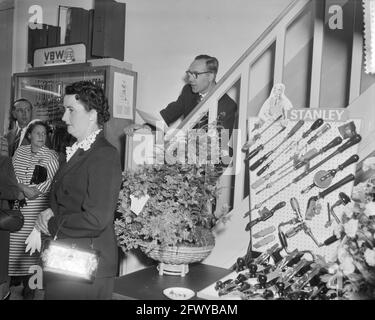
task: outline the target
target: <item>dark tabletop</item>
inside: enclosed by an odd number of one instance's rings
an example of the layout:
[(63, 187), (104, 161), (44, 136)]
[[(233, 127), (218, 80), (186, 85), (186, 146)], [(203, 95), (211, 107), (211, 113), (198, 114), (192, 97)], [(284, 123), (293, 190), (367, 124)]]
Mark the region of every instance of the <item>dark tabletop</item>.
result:
[(185, 287), (197, 292), (203, 289), (230, 273), (231, 271), (227, 269), (199, 263), (189, 264), (189, 273), (184, 276), (186, 277), (165, 275), (160, 276), (155, 265), (126, 275), (115, 279), (114, 292), (113, 299), (131, 299), (154, 300), (162, 300), (169, 299), (163, 294), (163, 290), (170, 287)]

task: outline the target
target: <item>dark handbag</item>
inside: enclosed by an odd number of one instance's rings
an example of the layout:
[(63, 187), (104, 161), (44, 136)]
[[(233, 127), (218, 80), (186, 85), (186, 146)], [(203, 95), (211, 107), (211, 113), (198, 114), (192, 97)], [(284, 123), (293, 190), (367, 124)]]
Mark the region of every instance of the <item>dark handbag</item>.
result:
[(39, 184), (45, 182), (47, 179), (47, 170), (45, 167), (38, 165), (36, 165), (34, 169), (32, 177), (30, 181), (30, 184)]
[(0, 230), (5, 231), (15, 232), (20, 230), (22, 227), (24, 223), (24, 217), (20, 210), (18, 209), (0, 209)]

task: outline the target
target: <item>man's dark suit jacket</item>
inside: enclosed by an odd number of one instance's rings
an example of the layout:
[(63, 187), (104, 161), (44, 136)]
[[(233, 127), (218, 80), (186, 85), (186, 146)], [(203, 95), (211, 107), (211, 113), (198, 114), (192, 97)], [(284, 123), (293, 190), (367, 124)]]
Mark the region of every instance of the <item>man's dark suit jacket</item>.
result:
[[(14, 142), (15, 144), (15, 140), (17, 133), (17, 127), (15, 127), (6, 134), (6, 136), (8, 144), (8, 153), (10, 157), (13, 157), (14, 153), (17, 148), (15, 150)], [(30, 144), (30, 142), (26, 136), (25, 135), (20, 145), (26, 145)]]
[[(7, 209), (9, 208), (7, 200), (14, 200), (18, 198), (19, 191), (16, 178), (12, 164), (11, 158), (0, 155), (0, 209)], [(9, 231), (0, 231), (0, 284), (7, 280), (8, 272), (9, 246)]]
[[(186, 84), (183, 88), (181, 93), (177, 100), (177, 101), (171, 103), (164, 109), (159, 112), (168, 126), (182, 116), (185, 118), (194, 108), (198, 104), (199, 100), (199, 93), (193, 93), (189, 84)], [(223, 125), (225, 129), (229, 129), (231, 133), (235, 125), (236, 116), (237, 108), (237, 104), (225, 93), (218, 102), (218, 114), (225, 112), (223, 120)]]
[(68, 244), (75, 244), (79, 247), (90, 248), (92, 243), (94, 249), (100, 250), (100, 260), (97, 274), (97, 278), (116, 276), (117, 269), (117, 243), (114, 228), (114, 218), (121, 182), (121, 169), (120, 158), (116, 148), (111, 145), (104, 137), (101, 131), (89, 150), (78, 149), (69, 161), (61, 166), (54, 179), (50, 196), (50, 207), (54, 213), (54, 217), (50, 218), (48, 225), (49, 231), (53, 237), (58, 230), (57, 238)]

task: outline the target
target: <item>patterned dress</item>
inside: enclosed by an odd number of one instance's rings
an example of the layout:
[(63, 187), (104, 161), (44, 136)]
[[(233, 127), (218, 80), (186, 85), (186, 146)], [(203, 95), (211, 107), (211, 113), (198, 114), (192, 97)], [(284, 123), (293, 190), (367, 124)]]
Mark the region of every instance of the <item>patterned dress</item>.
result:
[[(31, 151), (31, 145), (25, 145), (18, 148), (13, 158), (13, 164), (18, 182), (35, 187), (42, 193), (36, 199), (32, 200), (26, 199), (27, 205), (20, 209), (24, 217), (24, 225), (21, 230), (10, 234), (9, 267), (9, 276), (23, 276), (28, 275), (30, 266), (39, 264), (39, 252), (35, 252), (31, 257), (29, 252), (25, 253), (26, 246), (25, 241), (33, 229), (38, 215), (42, 211), (48, 208), (48, 199), (52, 180), (59, 167), (58, 156), (56, 152), (44, 146), (34, 155)], [(47, 170), (47, 177), (46, 181), (37, 185), (30, 185), (30, 181), (32, 177), (34, 169), (36, 165), (44, 166)]]

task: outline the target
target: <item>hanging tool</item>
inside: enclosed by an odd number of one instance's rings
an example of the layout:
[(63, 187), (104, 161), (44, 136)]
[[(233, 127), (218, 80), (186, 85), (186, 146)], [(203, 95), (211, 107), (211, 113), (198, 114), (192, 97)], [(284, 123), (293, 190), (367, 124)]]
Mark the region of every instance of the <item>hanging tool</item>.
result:
[(332, 178), (336, 175), (338, 171), (342, 171), (343, 169), (351, 164), (356, 162), (359, 160), (359, 156), (355, 154), (356, 155), (353, 155), (342, 164), (340, 165), (335, 169), (330, 170), (324, 175), (319, 179), (322, 181), (323, 181), (332, 177)]
[(339, 195), (339, 200), (332, 206), (331, 207), (330, 212), (332, 216), (334, 216), (335, 219), (338, 224), (342, 223), (335, 213), (333, 209), (338, 206), (342, 205), (346, 206), (351, 200), (349, 196), (343, 192), (340, 192)]
[(259, 145), (257, 148), (249, 152), (250, 153), (246, 156), (245, 160), (249, 160), (256, 156), (259, 152), (263, 150), (265, 146), (282, 132), (287, 128), (285, 127), (281, 127), (281, 129), (269, 139), (264, 143)]
[(283, 240), (284, 245), (285, 244), (287, 243), (287, 239), (291, 238), (297, 234), (298, 232), (303, 231), (313, 240), (318, 247), (322, 246), (320, 244), (313, 234), (311, 230), (304, 221), (302, 221), (291, 229), (286, 232), (285, 235), (282, 231), (280, 235)]
[[(280, 116), (267, 126), (263, 131), (259, 133), (254, 135), (252, 139), (249, 140), (243, 145), (242, 150), (244, 152), (246, 152), (256, 141), (257, 140), (261, 137), (261, 135), (265, 132), (283, 117), (282, 116), (281, 114)], [(257, 129), (254, 125), (252, 132)]]
[(327, 228), (331, 226), (332, 224), (331, 214), (330, 209), (330, 205), (327, 201), (327, 222), (325, 224), (325, 228)]
[(316, 173), (314, 177), (314, 182), (301, 191), (301, 195), (306, 193), (316, 186), (322, 189), (327, 188), (331, 183), (333, 179), (338, 171), (341, 171), (350, 165), (358, 161), (359, 157), (359, 156), (355, 154), (350, 157), (344, 162), (335, 169), (329, 170), (328, 172), (325, 170), (321, 170)]
[[(316, 202), (320, 199), (322, 199), (329, 194), (334, 191), (348, 183), (354, 180), (355, 178), (353, 174), (349, 174), (349, 175), (342, 179), (317, 195), (310, 198), (309, 199), (307, 203), (307, 208), (306, 212), (305, 217), (306, 220), (310, 220), (312, 219), (314, 215), (318, 214), (316, 210), (317, 203)], [(346, 198), (343, 200), (340, 199), (340, 201), (348, 200)], [(332, 206), (331, 208), (331, 214), (332, 212)]]
[[(281, 202), (280, 202), (276, 205), (270, 210), (269, 210), (266, 208), (259, 212), (259, 217), (249, 222), (246, 226), (245, 231), (249, 231), (253, 226), (260, 222), (265, 221), (272, 217), (276, 211), (281, 209), (287, 204), (285, 203), (287, 202), (283, 201)], [(245, 218), (249, 213), (249, 212), (244, 215)]]
[(307, 143), (308, 145), (312, 143), (321, 136), (325, 133), (330, 129), (331, 129), (331, 125), (328, 123), (327, 123), (318, 131), (317, 132), (317, 133), (307, 141)]
[(324, 121), (324, 120), (320, 118), (315, 121), (314, 122), (308, 130), (302, 134), (302, 138), (304, 139), (305, 138), (309, 135), (310, 135), (311, 132), (314, 131), (320, 127), (321, 127)]
[(297, 170), (302, 167), (309, 164), (307, 163), (309, 162), (318, 156), (326, 152), (336, 146), (337, 146), (342, 143), (343, 139), (338, 136), (331, 141), (331, 142), (321, 149), (315, 153), (310, 150), (308, 153), (308, 160), (300, 161), (298, 161), (295, 163), (286, 168), (279, 173), (280, 175), (291, 168), (294, 167), (289, 173), (290, 173), (294, 170)]
[(255, 141), (259, 139), (263, 133), (264, 133), (277, 122), (281, 120), (283, 116), (284, 115), (281, 115), (273, 121), (264, 129), (259, 133), (254, 135), (254, 136), (253, 140)]
[(268, 235), (276, 230), (275, 227), (276, 226), (270, 226), (268, 227), (267, 227), (259, 231), (252, 236), (255, 238), (255, 239), (263, 237)]
[[(282, 171), (280, 173), (281, 176), (266, 185), (263, 189), (259, 190), (256, 194), (258, 194), (269, 188), (270, 188), (276, 183), (293, 172), (301, 168), (307, 164), (313, 159), (321, 154), (325, 153), (326, 152), (332, 148), (338, 145), (342, 142), (342, 138), (340, 137), (336, 137), (329, 143), (321, 149), (319, 151), (315, 151), (315, 149), (311, 150), (306, 154), (295, 164), (294, 163), (289, 166)], [(288, 171), (285, 173), (283, 172)], [(283, 175), (281, 174), (284, 173)]]
[(256, 173), (258, 177), (259, 176), (262, 175), (272, 164), (279, 156), (285, 153), (287, 153), (286, 150), (288, 150), (295, 141), (291, 141), (288, 145), (275, 156), (273, 160), (270, 161)]
[(297, 123), (290, 131), (286, 136), (274, 149), (270, 151), (262, 157), (256, 161), (253, 165), (250, 166), (250, 171), (252, 171), (259, 167), (262, 163), (268, 159), (273, 153), (289, 139), (304, 125), (304, 121), (303, 120), (299, 120)]
[[(274, 159), (269, 162), (262, 168), (257, 172), (257, 176), (259, 176), (263, 174), (272, 164), (280, 155), (284, 153), (285, 150), (288, 150), (288, 147), (292, 144), (297, 142), (294, 141), (289, 144), (287, 148), (286, 148), (281, 152), (274, 157)], [(311, 132), (319, 128), (323, 123), (323, 119), (320, 118), (315, 121), (307, 131), (303, 133), (302, 137), (303, 139), (307, 137)], [(305, 147), (304, 145), (303, 149)]]
[[(332, 153), (316, 164), (312, 167), (306, 170), (301, 174), (295, 178), (288, 184), (261, 202), (256, 205), (253, 209), (250, 209), (250, 211), (255, 209), (259, 209), (262, 205), (293, 184), (298, 182), (304, 178), (312, 172), (317, 168), (335, 156), (361, 141), (361, 136), (359, 135), (355, 135), (346, 142), (346, 143), (339, 147)], [(328, 190), (334, 186), (331, 186), (331, 187), (326, 190)]]
[[(307, 164), (313, 159), (318, 156), (324, 153), (330, 149), (338, 145), (342, 142), (342, 138), (338, 136), (325, 146), (318, 151), (314, 148), (305, 153), (305, 154), (296, 161), (295, 161), (289, 166), (283, 170), (279, 173), (280, 175), (286, 171), (291, 170), (289, 172), (276, 180), (268, 184), (268, 187), (263, 189), (257, 193), (259, 193), (264, 190), (270, 188), (272, 185), (286, 176), (294, 170), (297, 170)], [(250, 186), (255, 189), (262, 185), (266, 181), (278, 171), (284, 167), (294, 158), (292, 157), (270, 173), (264, 177), (259, 179)], [(290, 170), (293, 167), (295, 169)]]

